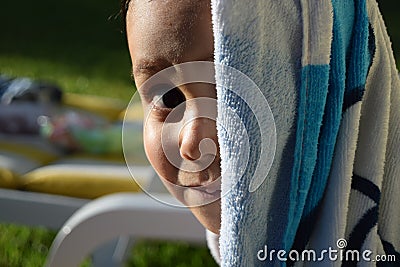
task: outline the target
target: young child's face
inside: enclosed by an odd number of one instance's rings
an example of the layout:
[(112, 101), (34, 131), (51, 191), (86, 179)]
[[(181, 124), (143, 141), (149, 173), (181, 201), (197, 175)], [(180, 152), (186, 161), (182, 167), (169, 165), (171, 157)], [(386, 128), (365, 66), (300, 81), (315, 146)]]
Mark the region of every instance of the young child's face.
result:
[[(133, 74), (142, 102), (145, 111), (144, 140), (146, 153), (152, 165), (171, 193), (181, 201), (190, 207), (192, 212), (205, 227), (215, 233), (219, 233), (220, 223), (220, 188), (215, 181), (220, 179), (220, 160), (218, 151), (212, 161), (203, 171), (186, 171), (171, 163), (165, 154), (162, 143), (162, 136), (169, 133), (162, 132), (172, 128), (165, 125), (171, 123), (166, 119), (176, 106), (184, 102), (182, 115), (175, 119), (173, 128), (179, 128), (177, 152), (180, 157), (181, 162), (193, 162), (200, 157), (199, 145), (201, 140), (210, 139), (215, 143), (218, 150), (218, 144), (215, 120), (195, 116), (201, 113), (201, 108), (214, 109), (216, 115), (216, 105), (206, 107), (193, 100), (203, 98), (216, 99), (216, 93), (215, 86), (211, 84), (197, 83), (188, 84), (177, 87), (160, 96), (156, 89), (141, 87), (145, 81), (158, 72), (164, 69), (184, 62), (197, 61), (213, 61), (213, 39), (210, 7), (208, 1), (173, 0), (153, 1), (131, 0), (128, 10), (126, 23), (128, 42), (133, 69)], [(212, 183), (212, 190), (206, 187)], [(198, 203), (209, 203), (203, 206)], [(178, 189), (171, 184), (178, 185)]]

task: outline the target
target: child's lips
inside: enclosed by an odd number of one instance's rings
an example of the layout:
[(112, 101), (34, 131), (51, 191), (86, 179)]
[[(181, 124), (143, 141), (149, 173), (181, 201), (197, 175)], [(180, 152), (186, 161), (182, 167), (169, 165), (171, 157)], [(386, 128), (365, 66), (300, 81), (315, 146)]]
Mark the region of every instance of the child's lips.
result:
[(211, 192), (203, 188), (189, 187), (185, 190), (184, 195), (185, 201), (188, 206), (199, 206), (206, 205), (218, 200), (221, 196), (221, 192), (220, 190), (216, 190)]
[(208, 204), (217, 200), (220, 199), (221, 195), (221, 186), (220, 179), (217, 180), (205, 185), (199, 185), (185, 186), (185, 193), (184, 191), (185, 201), (190, 205), (203, 205)]
[(220, 195), (222, 190), (218, 189), (209, 188), (201, 186), (199, 187), (189, 187), (190, 190), (194, 190), (206, 193), (206, 194), (215, 195)]
[(219, 193), (220, 195), (221, 191), (220, 189), (206, 188), (205, 191), (210, 194), (212, 194)]
[(188, 188), (206, 192), (207, 193), (212, 194), (219, 191), (220, 193), (221, 189), (221, 179), (219, 178), (216, 180), (203, 184), (199, 184), (183, 185), (183, 186)]

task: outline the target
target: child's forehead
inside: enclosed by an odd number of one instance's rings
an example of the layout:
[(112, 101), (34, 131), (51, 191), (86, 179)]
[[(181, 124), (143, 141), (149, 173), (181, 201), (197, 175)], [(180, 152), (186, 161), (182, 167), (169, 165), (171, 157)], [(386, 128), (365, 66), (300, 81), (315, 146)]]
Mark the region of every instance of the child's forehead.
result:
[(185, 5), (190, 2), (189, 0), (127, 0), (126, 3), (129, 3), (125, 5), (129, 5), (129, 9), (135, 10), (136, 9), (145, 9), (160, 8), (158, 9), (164, 8), (168, 8), (172, 9), (169, 11), (173, 11), (173, 8), (182, 7)]
[[(154, 57), (167, 59), (170, 61), (180, 61), (186, 56), (188, 48), (193, 48), (195, 40), (203, 37), (198, 37), (208, 30), (201, 29), (208, 27), (204, 20), (203, 12), (211, 13), (208, 1), (199, 1), (181, 0), (155, 0), (151, 1), (143, 0), (131, 0), (127, 16), (127, 32), (132, 54), (133, 63), (139, 60), (147, 59)], [(209, 19), (211, 20), (210, 14), (208, 14)]]
[(155, 0), (151, 1), (141, 0), (130, 0), (132, 1), (129, 6), (127, 20), (127, 25), (132, 25), (135, 29), (135, 31), (141, 31), (141, 35), (147, 35), (155, 39), (162, 39), (163, 42), (170, 40), (165, 38), (171, 38), (175, 39), (180, 36), (182, 43), (193, 32), (195, 25), (199, 23), (201, 8), (195, 8), (199, 5), (190, 4), (191, 1), (185, 0)]
[(191, 0), (127, 0), (125, 3), (126, 10), (129, 12), (133, 12), (139, 16), (144, 16), (149, 19), (160, 18), (165, 19), (163, 20), (173, 19), (177, 17), (183, 20), (195, 20), (202, 12), (206, 11), (210, 11), (210, 1), (202, 0), (193, 1)]

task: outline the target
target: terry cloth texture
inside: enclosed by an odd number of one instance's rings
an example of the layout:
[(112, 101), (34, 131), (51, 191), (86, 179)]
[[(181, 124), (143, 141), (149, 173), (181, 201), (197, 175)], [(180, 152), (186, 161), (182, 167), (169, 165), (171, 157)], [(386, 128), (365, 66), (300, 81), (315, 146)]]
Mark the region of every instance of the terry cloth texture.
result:
[[(273, 1), (211, 0), (215, 43), (215, 63), (234, 68), (248, 76), (259, 88), (267, 100), (274, 117), (276, 128), (276, 149), (274, 161), (264, 181), (255, 191), (249, 190), (253, 179), (261, 180), (265, 177), (256, 177), (263, 150), (273, 150), (262, 139), (263, 120), (252, 111), (255, 102), (258, 109), (262, 103), (253, 88), (239, 85), (233, 76), (227, 74), (223, 68), (216, 68), (218, 108), (218, 134), (221, 157), (222, 185), (222, 217), (220, 243), (221, 266), (265, 266), (316, 265), (322, 262), (294, 260), (282, 261), (275, 256), (260, 260), (257, 253), (266, 247), (270, 250), (285, 250), (287, 257), (290, 250), (314, 249), (319, 259), (321, 251), (330, 247), (345, 252), (352, 250), (370, 250), (372, 260), (378, 254), (395, 255), (400, 262), (400, 112), (400, 83), (388, 35), (375, 0), (321, 0)], [(331, 262), (326, 255), (324, 266), (373, 265), (377, 262), (336, 260)], [(245, 126), (249, 141), (243, 143), (243, 134), (234, 118), (230, 119), (233, 110)], [(347, 242), (343, 250), (337, 241), (344, 238)], [(267, 114), (268, 107), (265, 103), (263, 108)]]

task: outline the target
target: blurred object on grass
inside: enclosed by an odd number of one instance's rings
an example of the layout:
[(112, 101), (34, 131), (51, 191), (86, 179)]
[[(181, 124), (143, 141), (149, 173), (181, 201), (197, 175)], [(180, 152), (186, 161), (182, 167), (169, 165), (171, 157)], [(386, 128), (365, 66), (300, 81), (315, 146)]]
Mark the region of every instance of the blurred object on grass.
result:
[(0, 105), (0, 134), (23, 135), (38, 135), (40, 130), (39, 125), (37, 122), (39, 118), (45, 115), (50, 115), (49, 107), (46, 105), (30, 103), (18, 103), (10, 105)]
[(129, 100), (134, 91), (130, 78), (130, 63), (128, 49), (125, 41), (121, 19), (117, 17), (119, 10), (119, 1), (96, 1), (92, 0), (84, 1), (73, 0), (56, 2), (48, 0), (44, 0), (37, 2), (23, 0), (21, 1), (7, 1), (2, 4), (2, 14), (0, 21), (2, 28), (2, 42), (0, 42), (0, 72), (12, 76), (22, 76), (39, 79), (54, 81), (69, 92), (108, 96)]
[(9, 76), (0, 74), (0, 105), (7, 105), (12, 104), (16, 102), (27, 102), (44, 104), (53, 103), (61, 103), (62, 96), (62, 92), (60, 88), (53, 84), (41, 81), (36, 81), (26, 77), (9, 77)]
[(120, 113), (125, 112), (125, 108), (127, 107), (127, 101), (123, 101), (119, 99), (115, 98), (106, 97), (95, 95), (82, 94), (66, 93), (63, 97), (63, 104), (67, 106), (86, 110), (100, 115), (108, 119), (108, 120), (113, 121), (120, 118)]

